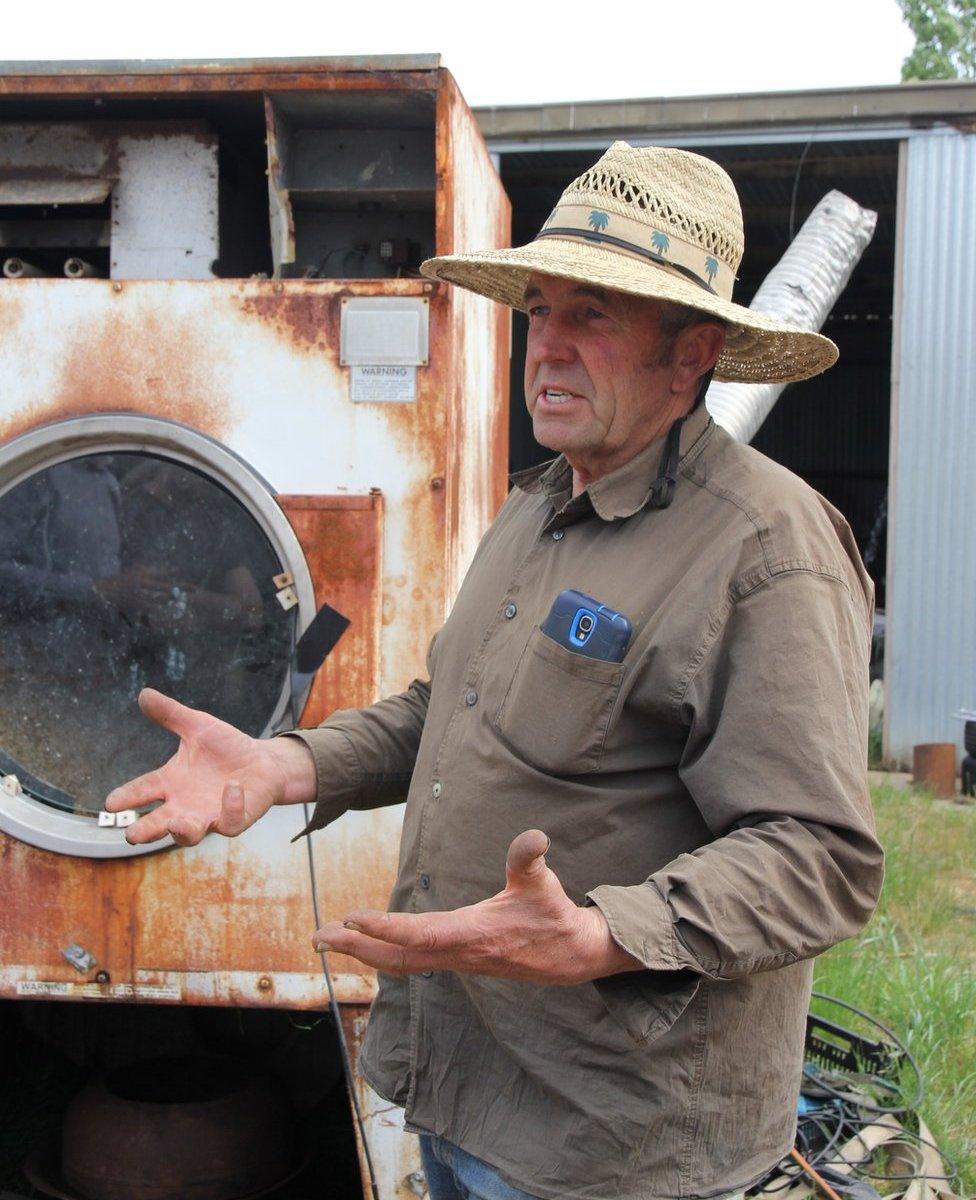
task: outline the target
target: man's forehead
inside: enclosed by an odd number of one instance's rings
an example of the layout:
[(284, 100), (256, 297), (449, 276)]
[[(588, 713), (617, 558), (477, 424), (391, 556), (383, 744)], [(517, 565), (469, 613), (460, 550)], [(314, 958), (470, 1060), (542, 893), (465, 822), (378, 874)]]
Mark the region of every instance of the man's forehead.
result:
[(633, 298), (625, 294), (591, 284), (536, 273), (529, 276), (523, 297), (526, 301), (545, 297), (549, 295), (559, 295), (595, 299), (605, 304), (623, 305)]

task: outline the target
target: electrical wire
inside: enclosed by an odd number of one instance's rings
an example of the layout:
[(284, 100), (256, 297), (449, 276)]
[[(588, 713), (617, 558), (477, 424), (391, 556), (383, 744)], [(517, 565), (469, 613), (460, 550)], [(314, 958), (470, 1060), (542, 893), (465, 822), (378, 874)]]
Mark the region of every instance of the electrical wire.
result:
[(790, 1152), (791, 1156), (799, 1166), (803, 1172), (810, 1176), (821, 1190), (832, 1200), (841, 1200), (840, 1196), (795, 1147)]
[[(808, 1061), (803, 1067), (801, 1094), (807, 1102), (807, 1110), (799, 1114), (794, 1148), (753, 1190), (768, 1195), (789, 1191), (806, 1174), (817, 1187), (840, 1200), (850, 1200), (853, 1189), (871, 1187), (870, 1181), (904, 1187), (914, 1181), (930, 1180), (951, 1185), (959, 1179), (955, 1164), (937, 1145), (908, 1126), (924, 1096), (923, 1079), (916, 1060), (896, 1035), (881, 1021), (848, 1002), (817, 991), (813, 999), (848, 1010), (884, 1036), (866, 1039), (811, 1010), (812, 1025), (808, 1031), (808, 1054), (827, 1058), (830, 1066)], [(903, 1162), (886, 1162), (886, 1154), (900, 1145), (914, 1151), (922, 1147), (935, 1152), (946, 1173), (942, 1175), (924, 1171), (924, 1159), (906, 1154), (902, 1158), (917, 1158), (919, 1170), (888, 1172), (887, 1167), (903, 1167)], [(878, 1099), (878, 1091), (892, 1095), (903, 1094), (904, 1067), (915, 1072), (915, 1095), (909, 1102), (886, 1106)], [(859, 1137), (872, 1128), (887, 1130), (887, 1139), (873, 1147)], [(837, 1057), (844, 1056), (849, 1066), (837, 1065)], [(865, 1059), (875, 1070), (860, 1069)], [(898, 1127), (892, 1129), (889, 1120), (898, 1117)]]
[[(346, 1081), (352, 1104), (368, 1173), (373, 1200), (381, 1200), (376, 1180), (376, 1174), (366, 1130), (344, 1027), (326, 951), (320, 951), (320, 958), (327, 987), (330, 1006), (335, 1024)], [(305, 836), (309, 867), (312, 905), (316, 929), (321, 928), (322, 924), (315, 868), (314, 853), (311, 834)], [(303, 803), (306, 828), (311, 818), (308, 803)]]
[[(883, 1034), (900, 1060), (904, 1060), (911, 1068), (916, 1078), (916, 1093), (910, 1102), (899, 1107), (891, 1108), (876, 1107), (875, 1111), (894, 1115), (916, 1109), (920, 1106), (924, 1098), (924, 1086), (921, 1071), (916, 1060), (904, 1043), (900, 1041), (893, 1031), (879, 1020), (851, 1003), (814, 990), (812, 999), (836, 1005), (856, 1015), (873, 1026)], [(885, 1081), (882, 1082), (891, 1090), (896, 1090)]]
[(808, 139), (799, 158), (795, 172), (792, 188), (789, 217), (789, 242), (792, 243), (795, 233), (796, 204), (801, 173), (804, 162), (812, 144), (812, 134)]

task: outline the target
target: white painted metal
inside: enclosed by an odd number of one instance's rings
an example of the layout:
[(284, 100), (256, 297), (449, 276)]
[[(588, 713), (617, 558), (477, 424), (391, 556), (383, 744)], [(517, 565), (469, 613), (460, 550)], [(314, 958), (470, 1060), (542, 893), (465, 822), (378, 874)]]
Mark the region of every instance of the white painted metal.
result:
[(886, 677), (887, 685), (887, 750), (892, 757), (908, 761), (913, 744), (932, 741), (961, 741), (961, 729), (951, 716), (962, 706), (976, 706), (976, 555), (973, 536), (974, 480), (976, 473), (976, 241), (976, 137), (960, 132), (951, 137), (920, 133), (908, 139), (904, 201), (901, 293), (896, 334), (899, 349), (897, 411), (893, 411), (893, 443), (897, 472), (890, 504)]
[(217, 138), (201, 132), (187, 133), (172, 132), (119, 138), (119, 179), (112, 196), (111, 277), (118, 279), (212, 279), (212, 265), (219, 256)]
[[(819, 201), (776, 266), (769, 272), (749, 306), (752, 310), (776, 318), (794, 326), (813, 331), (820, 329), (874, 233), (877, 216), (837, 190), (832, 190)], [(750, 443), (787, 384), (750, 384), (715, 382), (709, 388), (705, 402), (715, 421), (740, 441)]]

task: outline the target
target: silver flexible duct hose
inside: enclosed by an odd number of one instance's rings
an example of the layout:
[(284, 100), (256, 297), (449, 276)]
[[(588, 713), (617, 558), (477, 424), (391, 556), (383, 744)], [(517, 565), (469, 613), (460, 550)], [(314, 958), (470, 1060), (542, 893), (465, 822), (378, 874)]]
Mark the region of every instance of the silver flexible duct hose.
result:
[[(874, 233), (877, 215), (837, 190), (830, 191), (818, 203), (779, 262), (762, 283), (749, 308), (810, 331), (819, 331), (848, 281), (856, 265)], [(713, 382), (706, 395), (706, 405), (714, 420), (739, 441), (750, 442), (787, 385)]]

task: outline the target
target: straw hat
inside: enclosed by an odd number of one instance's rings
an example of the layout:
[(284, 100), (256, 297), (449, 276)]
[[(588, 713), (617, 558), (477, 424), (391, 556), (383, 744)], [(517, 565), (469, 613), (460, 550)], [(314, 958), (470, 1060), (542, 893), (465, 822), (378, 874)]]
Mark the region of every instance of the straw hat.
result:
[(837, 347), (826, 337), (788, 325), (732, 302), (732, 288), (744, 248), (741, 208), (732, 180), (720, 166), (705, 157), (677, 149), (633, 147), (619, 140), (589, 169), (568, 186), (534, 241), (523, 247), (435, 257), (421, 265), (425, 276), (445, 280), (521, 310), (528, 275), (535, 272), (571, 279), (617, 291), (687, 305), (728, 322), (728, 337), (714, 373), (717, 379), (742, 382), (788, 382), (815, 376), (837, 361)]

